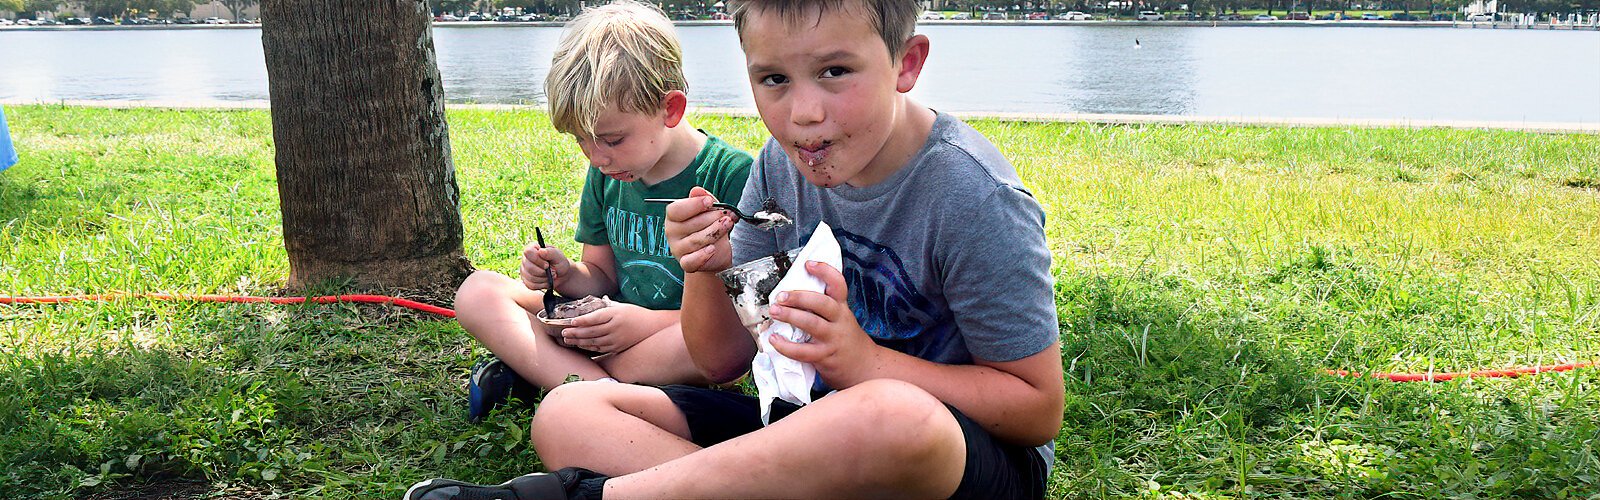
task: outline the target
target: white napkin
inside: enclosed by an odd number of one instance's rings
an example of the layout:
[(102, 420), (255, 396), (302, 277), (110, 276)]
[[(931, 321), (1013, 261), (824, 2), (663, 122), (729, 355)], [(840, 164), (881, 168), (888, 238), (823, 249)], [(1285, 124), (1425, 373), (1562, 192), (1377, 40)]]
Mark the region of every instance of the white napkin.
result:
[[(763, 423), (768, 425), (772, 401), (776, 397), (797, 405), (809, 404), (812, 400), (811, 389), (816, 378), (815, 366), (787, 358), (772, 348), (769, 337), (776, 335), (790, 341), (802, 343), (811, 341), (810, 335), (794, 326), (774, 320), (771, 325), (757, 336), (759, 350), (753, 359), (751, 371), (757, 388)], [(775, 302), (778, 294), (787, 291), (808, 291), (823, 293), (825, 289), (823, 282), (805, 271), (805, 263), (813, 261), (825, 263), (836, 269), (842, 269), (841, 250), (827, 223), (820, 223), (811, 238), (794, 259), (792, 268), (779, 282), (768, 297)]]

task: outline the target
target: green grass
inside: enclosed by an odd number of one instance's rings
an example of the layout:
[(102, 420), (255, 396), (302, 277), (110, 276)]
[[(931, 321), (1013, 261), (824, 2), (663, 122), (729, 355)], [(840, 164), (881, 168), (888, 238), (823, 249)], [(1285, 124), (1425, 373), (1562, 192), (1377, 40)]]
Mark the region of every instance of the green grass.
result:
[[(1600, 369), (1516, 379), (1407, 384), (1328, 377), (1320, 369), (1447, 371), (1593, 360), (1600, 343), (1600, 137), (1487, 131), (1193, 126), (1117, 126), (977, 121), (974, 125), (999, 145), (1046, 208), (1062, 330), (1066, 406), (1051, 497), (1424, 497), (1584, 498), (1600, 490)], [(477, 426), (464, 422), (464, 372), (481, 350), (452, 322), (382, 307), (227, 305), (128, 301), (0, 308), (0, 492), (23, 497), (114, 497), (126, 489), (341, 498), (394, 497), (415, 480), (437, 476), (493, 482), (541, 467), (526, 438), (527, 411), (504, 412)], [(0, 175), (0, 293), (21, 295), (130, 291), (276, 294), (287, 273), (277, 210), (269, 116), (265, 111), (179, 111), (20, 106), (6, 109), (24, 162)], [(572, 233), (582, 163), (577, 148), (532, 111), (454, 110), (449, 114), (469, 256), (478, 267), (510, 272), (534, 225), (556, 235)], [(756, 148), (764, 136), (759, 121), (700, 115), (694, 123), (744, 148)]]

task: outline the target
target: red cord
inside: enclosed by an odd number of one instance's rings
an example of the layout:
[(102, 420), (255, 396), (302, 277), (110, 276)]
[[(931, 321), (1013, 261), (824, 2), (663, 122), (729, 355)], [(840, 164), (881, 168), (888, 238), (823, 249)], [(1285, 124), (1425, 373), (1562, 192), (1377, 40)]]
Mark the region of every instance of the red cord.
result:
[(194, 294), (144, 293), (146, 294), (114, 294), (30, 297), (12, 297), (0, 296), (0, 304), (49, 304), (82, 301), (101, 301), (125, 298), (144, 298), (160, 300), (180, 300), (210, 302), (295, 304), (309, 302), (321, 304), (332, 303), (359, 303), (390, 304), (452, 318), (456, 317), (453, 310), (411, 300), (380, 295), (349, 295), (302, 297), (270, 297)]
[(1409, 382), (1420, 381), (1443, 382), (1458, 378), (1512, 378), (1520, 376), (1549, 372), (1559, 372), (1594, 366), (1595, 362), (1584, 362), (1550, 366), (1541, 366), (1494, 370), (1485, 370), (1469, 372), (1429, 373), (1373, 373), (1369, 375), (1343, 370), (1325, 370), (1330, 374), (1343, 377), (1357, 377), (1368, 376), (1387, 379), (1397, 382)]
[[(349, 295), (302, 297), (268, 297), (221, 295), (146, 293), (142, 294), (111, 294), (64, 296), (18, 297), (0, 296), (0, 304), (48, 304), (81, 301), (102, 301), (133, 297), (161, 300), (181, 300), (213, 302), (295, 304), (309, 302), (321, 304), (332, 303), (362, 303), (387, 304), (417, 310), (451, 318), (456, 317), (453, 310), (405, 299), (379, 295)], [(1460, 378), (1508, 378), (1550, 372), (1560, 372), (1595, 366), (1594, 361), (1550, 366), (1541, 366), (1467, 372), (1429, 373), (1378, 373), (1366, 374), (1344, 370), (1324, 370), (1330, 375), (1355, 378), (1365, 376), (1387, 379), (1396, 382), (1408, 382), (1421, 381), (1442, 382)]]

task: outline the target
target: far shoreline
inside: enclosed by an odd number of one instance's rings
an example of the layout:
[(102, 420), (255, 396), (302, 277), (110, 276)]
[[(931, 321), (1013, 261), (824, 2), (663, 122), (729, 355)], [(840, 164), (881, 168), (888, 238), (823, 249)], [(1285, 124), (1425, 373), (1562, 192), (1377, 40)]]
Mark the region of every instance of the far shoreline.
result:
[[(1217, 126), (1261, 127), (1333, 127), (1427, 129), (1432, 128), (1494, 130), (1560, 134), (1600, 134), (1600, 122), (1555, 122), (1466, 120), (1326, 118), (1318, 117), (1269, 117), (1068, 113), (962, 112), (949, 113), (965, 120), (988, 120), (1026, 122), (1078, 122), (1110, 125)], [(265, 101), (237, 101), (197, 102), (106, 100), (38, 100), (0, 99), (0, 106), (60, 106), (121, 109), (226, 110), (270, 110), (270, 103)], [(543, 111), (543, 106), (528, 104), (464, 104), (446, 103), (446, 109), (525, 111)], [(691, 107), (692, 114), (756, 117), (756, 110), (749, 108), (715, 107)]]
[[(1292, 27), (1431, 28), (1489, 29), (1505, 29), (1547, 31), (1600, 31), (1600, 26), (1584, 26), (1539, 24), (1525, 25), (1508, 22), (1352, 20), (1332, 20), (1219, 21), (1178, 21), (1095, 20), (1081, 21), (1051, 20), (922, 20), (917, 24), (925, 26), (1062, 26), (1095, 27)], [(53, 31), (177, 30), (233, 29), (237, 30), (260, 29), (261, 24), (235, 24), (215, 25), (203, 24), (144, 25), (0, 26), (0, 32)], [(564, 22), (499, 22), (495, 21), (473, 22), (433, 22), (435, 28), (461, 28), (476, 29), (526, 27), (563, 27)], [(695, 20), (691, 21), (674, 21), (675, 26), (731, 26), (733, 22), (726, 20)]]

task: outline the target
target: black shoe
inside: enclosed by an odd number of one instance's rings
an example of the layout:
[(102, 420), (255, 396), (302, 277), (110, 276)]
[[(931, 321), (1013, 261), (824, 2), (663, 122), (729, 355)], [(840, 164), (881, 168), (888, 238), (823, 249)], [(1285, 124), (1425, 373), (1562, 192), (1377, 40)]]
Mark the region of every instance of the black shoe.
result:
[(417, 483), (407, 490), (404, 500), (599, 500), (604, 481), (610, 478), (585, 469), (577, 468), (566, 468), (550, 473), (538, 473), (525, 475), (494, 486), (480, 485), (447, 479), (437, 478)]
[(468, 383), (469, 392), (468, 403), (469, 421), (474, 423), (479, 422), (495, 409), (507, 403), (510, 398), (514, 396), (525, 404), (532, 404), (538, 392), (537, 388), (520, 376), (508, 366), (496, 357), (491, 356), (480, 361), (473, 366)]

